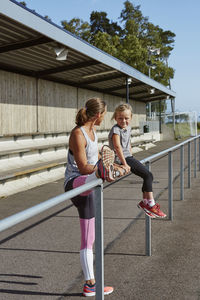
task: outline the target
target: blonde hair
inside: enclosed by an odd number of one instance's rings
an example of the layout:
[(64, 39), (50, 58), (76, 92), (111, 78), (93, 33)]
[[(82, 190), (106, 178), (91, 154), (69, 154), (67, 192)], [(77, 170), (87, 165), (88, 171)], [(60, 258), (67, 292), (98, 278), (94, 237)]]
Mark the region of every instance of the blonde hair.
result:
[(100, 98), (89, 98), (85, 104), (85, 107), (80, 109), (77, 114), (75, 123), (79, 126), (82, 126), (88, 121), (94, 117), (99, 113), (103, 113), (105, 111), (106, 103)]
[(117, 113), (122, 112), (126, 110), (130, 110), (131, 114), (131, 118), (132, 116), (132, 109), (131, 105), (127, 104), (128, 103), (124, 103), (119, 105), (115, 108), (115, 110), (111, 119), (112, 120), (116, 118)]

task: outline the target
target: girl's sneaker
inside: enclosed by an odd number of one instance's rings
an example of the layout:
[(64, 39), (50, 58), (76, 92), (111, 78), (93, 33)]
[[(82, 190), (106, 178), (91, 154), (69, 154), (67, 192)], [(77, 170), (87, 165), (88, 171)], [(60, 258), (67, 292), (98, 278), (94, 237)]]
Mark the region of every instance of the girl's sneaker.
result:
[(141, 201), (137, 206), (139, 207), (137, 208), (143, 209), (143, 210), (147, 216), (152, 217), (150, 218), (155, 218), (155, 216), (151, 213), (146, 210), (145, 209), (145, 205), (143, 201)]
[[(92, 285), (86, 284), (84, 284), (83, 291), (83, 296), (95, 296), (96, 294), (96, 284)], [(107, 295), (112, 293), (114, 289), (112, 288), (114, 287), (110, 287), (106, 286), (105, 288), (104, 286), (104, 295)]]
[(161, 211), (160, 206), (157, 202), (153, 207), (152, 205), (152, 207), (147, 204), (145, 204), (142, 200), (138, 205), (138, 207), (144, 210), (145, 212), (146, 214), (146, 212), (150, 213), (156, 217), (158, 217), (162, 218), (166, 217), (166, 214), (165, 213)]

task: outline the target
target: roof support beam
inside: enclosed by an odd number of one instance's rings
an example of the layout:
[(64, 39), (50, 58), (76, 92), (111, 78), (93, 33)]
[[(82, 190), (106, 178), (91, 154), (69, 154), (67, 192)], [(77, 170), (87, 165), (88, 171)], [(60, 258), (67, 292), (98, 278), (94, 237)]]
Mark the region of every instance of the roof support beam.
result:
[(34, 77), (35, 76), (35, 72), (33, 71), (26, 70), (18, 67), (8, 65), (1, 63), (0, 64), (0, 70), (9, 71), (7, 72), (12, 72), (23, 75), (30, 76)]
[[(124, 85), (112, 87), (112, 88), (105, 89), (105, 92), (110, 92), (122, 89), (124, 89), (126, 85), (126, 82)], [(139, 83), (134, 83), (129, 85), (129, 88), (132, 88), (140, 86), (144, 86), (146, 84), (142, 83), (138, 82)]]
[(30, 47), (32, 46), (36, 46), (38, 45), (47, 43), (51, 41), (49, 38), (45, 37), (37, 37), (37, 38), (25, 40), (26, 41), (22, 41), (15, 43), (10, 44), (3, 46), (0, 47), (0, 53), (4, 53), (5, 52), (17, 50)]
[(97, 61), (91, 60), (90, 61), (86, 61), (69, 65), (65, 65), (55, 68), (53, 68), (37, 72), (37, 75), (38, 77), (42, 77), (48, 75), (62, 72), (70, 70), (74, 70), (77, 69), (91, 66), (100, 64), (102, 63)]
[(125, 75), (123, 74), (115, 74), (117, 75), (106, 76), (102, 78), (102, 77), (98, 79), (98, 78), (91, 80), (84, 81), (80, 83), (80, 86), (87, 84), (91, 84), (107, 81), (115, 79), (124, 78), (125, 78)]

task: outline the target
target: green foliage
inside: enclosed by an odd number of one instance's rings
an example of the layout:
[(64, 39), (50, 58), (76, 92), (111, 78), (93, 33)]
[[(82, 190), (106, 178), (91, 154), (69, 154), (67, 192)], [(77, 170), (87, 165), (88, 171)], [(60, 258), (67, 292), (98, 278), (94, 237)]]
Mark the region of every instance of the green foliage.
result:
[(27, 6), (26, 2), (22, 1), (19, 2), (19, 3), (26, 7)]
[(62, 24), (63, 28), (67, 30), (81, 38), (89, 42), (90, 42), (91, 38), (91, 28), (89, 23), (77, 18), (74, 18), (69, 21), (69, 22), (65, 20), (61, 21), (61, 26)]
[[(106, 12), (102, 12), (92, 11), (90, 17), (90, 23), (84, 21), (78, 18), (74, 18), (69, 21), (64, 20), (61, 23), (64, 28), (102, 50), (118, 58), (129, 65), (147, 75), (149, 74), (149, 67), (146, 63), (149, 59), (153, 65), (154, 63), (157, 68), (151, 70), (151, 77), (157, 81), (167, 86), (168, 86), (170, 81), (174, 76), (174, 69), (168, 66), (168, 58), (174, 46), (174, 42), (175, 34), (169, 30), (164, 31), (162, 28), (148, 21), (148, 17), (144, 17), (140, 9), (140, 5), (136, 6), (130, 1), (124, 1), (124, 8), (121, 12), (119, 17), (120, 25), (116, 22), (109, 20)], [(160, 49), (160, 55), (149, 55), (148, 46)]]

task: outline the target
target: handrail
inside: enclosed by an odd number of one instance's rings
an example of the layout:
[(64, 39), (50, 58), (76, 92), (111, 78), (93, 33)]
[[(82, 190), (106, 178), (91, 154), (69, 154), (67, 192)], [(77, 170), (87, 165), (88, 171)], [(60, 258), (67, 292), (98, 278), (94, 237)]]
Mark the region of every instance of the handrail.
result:
[(49, 199), (41, 203), (10, 216), (2, 220), (0, 220), (0, 232), (9, 228), (17, 224), (34, 216), (65, 201), (82, 193), (97, 186), (102, 184), (102, 179), (97, 179), (93, 181), (81, 186), (67, 192), (59, 195), (55, 197)]
[[(11, 227), (40, 213), (80, 194), (95, 187), (96, 207), (96, 239), (95, 243), (96, 247), (96, 278), (97, 282), (96, 291), (96, 300), (104, 300), (104, 280), (103, 245), (103, 184), (102, 179), (97, 179), (89, 183), (83, 185), (65, 193), (57, 196), (50, 199), (25, 210), (8, 217), (0, 221), (0, 232)], [(157, 158), (161, 158), (166, 155), (168, 155), (168, 185), (169, 219), (172, 220), (173, 216), (172, 210), (173, 196), (172, 189), (173, 191), (172, 160), (172, 152), (180, 148), (181, 152), (180, 176), (181, 178), (181, 200), (183, 200), (183, 191), (184, 187), (183, 176), (184, 169), (183, 164), (184, 155), (183, 154), (183, 146), (188, 144), (188, 187), (190, 187), (191, 166), (190, 168), (191, 160), (190, 145), (193, 140), (195, 142), (194, 163), (195, 161), (194, 176), (196, 178), (197, 162), (197, 145), (196, 141), (199, 137), (199, 172), (200, 170), (200, 135), (198, 135), (174, 146), (158, 153), (141, 160), (139, 161), (144, 164), (150, 169), (150, 162)], [(151, 219), (147, 216), (145, 216), (146, 224), (146, 255), (151, 255)], [(105, 188), (131, 175), (130, 173), (105, 186)]]

